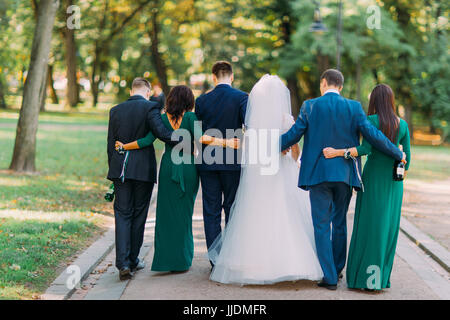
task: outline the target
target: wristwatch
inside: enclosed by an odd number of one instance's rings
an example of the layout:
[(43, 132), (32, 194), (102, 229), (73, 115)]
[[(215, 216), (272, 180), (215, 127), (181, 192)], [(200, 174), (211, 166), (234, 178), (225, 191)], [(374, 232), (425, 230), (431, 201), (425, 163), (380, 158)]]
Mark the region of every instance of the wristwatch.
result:
[(350, 159), (351, 155), (351, 151), (349, 149), (345, 149), (344, 156), (345, 159)]

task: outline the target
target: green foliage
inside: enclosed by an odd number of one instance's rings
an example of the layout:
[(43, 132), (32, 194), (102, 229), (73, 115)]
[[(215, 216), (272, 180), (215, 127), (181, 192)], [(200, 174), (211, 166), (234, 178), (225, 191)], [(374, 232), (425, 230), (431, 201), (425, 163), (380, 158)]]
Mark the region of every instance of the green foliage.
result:
[[(153, 81), (159, 81), (151, 48), (152, 13), (157, 13), (156, 24), (158, 28), (158, 52), (164, 63), (169, 85), (185, 83), (202, 92), (212, 85), (209, 75), (212, 64), (217, 60), (224, 59), (232, 61), (235, 72), (235, 86), (248, 91), (264, 73), (278, 74), (286, 79), (297, 78), (300, 100), (318, 96), (318, 78), (322, 69), (336, 66), (338, 0), (319, 0), (321, 16), (329, 31), (319, 35), (308, 31), (313, 20), (315, 5), (313, 1), (295, 0), (194, 0), (147, 1), (113, 0), (77, 0), (73, 3), (81, 7), (81, 29), (75, 31), (80, 79), (98, 79), (101, 93), (113, 94), (118, 102), (129, 95), (129, 85), (135, 76), (144, 76)], [(406, 1), (388, 0), (343, 0), (341, 66), (346, 78), (343, 95), (360, 100), (367, 106), (369, 92), (377, 82), (388, 83), (394, 90), (399, 104), (422, 117), (431, 127), (448, 132), (449, 81), (448, 76), (448, 36), (447, 31), (449, 6), (446, 2), (421, 0)], [(9, 93), (20, 92), (28, 60), (34, 24), (34, 11), (27, 0), (3, 1), (0, 7), (0, 42), (5, 44), (0, 52), (0, 76), (9, 87)], [(54, 77), (63, 77), (65, 71), (63, 30), (66, 22), (65, 10), (69, 1), (63, 1), (55, 26), (51, 62), (55, 68)], [(378, 5), (381, 15), (381, 29), (368, 29), (368, 6)], [(206, 76), (205, 83), (191, 81), (193, 75)], [(134, 12), (142, 3), (146, 4), (139, 10)]]

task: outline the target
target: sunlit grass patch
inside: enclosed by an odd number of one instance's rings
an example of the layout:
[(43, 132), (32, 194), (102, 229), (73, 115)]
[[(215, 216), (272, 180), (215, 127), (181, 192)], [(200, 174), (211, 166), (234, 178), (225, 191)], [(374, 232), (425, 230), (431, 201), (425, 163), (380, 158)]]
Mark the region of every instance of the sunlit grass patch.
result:
[(55, 270), (63, 265), (60, 263), (87, 245), (89, 238), (93, 238), (100, 229), (95, 224), (83, 218), (58, 221), (31, 219), (27, 220), (1, 217), (0, 222), (0, 299), (27, 299), (34, 298), (43, 291), (55, 276)]
[(412, 146), (411, 152), (412, 156), (411, 163), (408, 174), (408, 178), (418, 179), (426, 181), (450, 179), (450, 147), (442, 146)]
[[(59, 267), (76, 252), (89, 245), (98, 234), (105, 222), (105, 214), (111, 214), (110, 204), (105, 203), (103, 196), (109, 185), (106, 176), (107, 171), (106, 140), (107, 133), (104, 124), (108, 123), (105, 116), (91, 119), (84, 115), (72, 117), (61, 114), (56, 115), (46, 114), (41, 117), (37, 138), (36, 164), (38, 172), (34, 174), (17, 174), (7, 170), (12, 156), (16, 126), (10, 124), (17, 121), (13, 112), (5, 112), (13, 117), (0, 120), (0, 299), (28, 299), (39, 295), (58, 274)], [(45, 123), (58, 123), (57, 126), (49, 126)], [(94, 131), (92, 125), (102, 125)], [(59, 123), (71, 125), (70, 129)], [(0, 117), (6, 113), (0, 111)]]

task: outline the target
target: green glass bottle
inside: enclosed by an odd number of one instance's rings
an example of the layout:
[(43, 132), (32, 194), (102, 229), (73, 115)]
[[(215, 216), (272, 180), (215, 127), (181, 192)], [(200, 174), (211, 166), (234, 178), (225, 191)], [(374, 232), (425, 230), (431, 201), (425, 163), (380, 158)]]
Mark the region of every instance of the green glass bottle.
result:
[(105, 195), (105, 197), (104, 197), (106, 201), (111, 202), (114, 200), (114, 195), (115, 193), (114, 188), (114, 184), (112, 183), (109, 188)]

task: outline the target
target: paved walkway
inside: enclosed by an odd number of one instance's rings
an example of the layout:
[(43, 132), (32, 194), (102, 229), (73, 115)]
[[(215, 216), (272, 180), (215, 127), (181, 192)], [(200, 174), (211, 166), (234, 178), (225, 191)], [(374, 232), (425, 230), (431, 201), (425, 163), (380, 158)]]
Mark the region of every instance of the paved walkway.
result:
[[(189, 272), (178, 274), (150, 272), (150, 267), (153, 255), (154, 205), (150, 208), (150, 213), (143, 248), (140, 255), (146, 260), (147, 268), (138, 272), (132, 280), (122, 282), (118, 280), (118, 272), (114, 266), (114, 249), (88, 278), (84, 281), (81, 289), (77, 290), (71, 299), (77, 300), (84, 299), (90, 300), (103, 299), (116, 300), (121, 299), (125, 300), (134, 299), (138, 300), (147, 299), (228, 299), (232, 300), (249, 299), (281, 299), (285, 300), (296, 299), (450, 299), (450, 285), (449, 274), (438, 265), (402, 234), (400, 234), (398, 247), (391, 280), (392, 287), (381, 293), (367, 293), (357, 290), (349, 290), (346, 286), (345, 277), (339, 284), (338, 291), (330, 291), (317, 287), (315, 283), (310, 281), (285, 282), (273, 285), (255, 286), (243, 286), (218, 284), (209, 280), (210, 265), (206, 255), (206, 248), (201, 217), (201, 193), (195, 207), (193, 228), (195, 245), (195, 254), (193, 264)], [(350, 234), (353, 217), (354, 197), (350, 211), (348, 222)]]
[(450, 179), (429, 182), (411, 179), (406, 179), (405, 184), (405, 188), (402, 212), (403, 216), (405, 217), (421, 230), (430, 236), (439, 243), (450, 250)]

